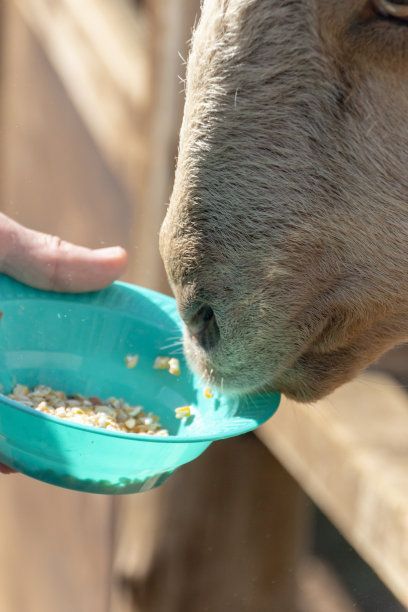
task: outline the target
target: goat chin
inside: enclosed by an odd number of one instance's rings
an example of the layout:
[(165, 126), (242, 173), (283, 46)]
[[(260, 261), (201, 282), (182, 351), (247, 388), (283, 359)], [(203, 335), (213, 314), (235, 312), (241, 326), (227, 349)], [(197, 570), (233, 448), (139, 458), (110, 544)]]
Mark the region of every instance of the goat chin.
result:
[(214, 317), (219, 335), (205, 346), (194, 345), (194, 339), (186, 339), (186, 353), (193, 367), (217, 384), (241, 392), (273, 388), (303, 402), (323, 396), (356, 374), (394, 344), (407, 340), (408, 286), (408, 121), (408, 37), (398, 18), (382, 14), (364, 0), (307, 0), (283, 3), (278, 0), (206, 0), (193, 39), (187, 69), (185, 109), (173, 192), (160, 237), (161, 254), (183, 317), (191, 329), (203, 329), (199, 316)]

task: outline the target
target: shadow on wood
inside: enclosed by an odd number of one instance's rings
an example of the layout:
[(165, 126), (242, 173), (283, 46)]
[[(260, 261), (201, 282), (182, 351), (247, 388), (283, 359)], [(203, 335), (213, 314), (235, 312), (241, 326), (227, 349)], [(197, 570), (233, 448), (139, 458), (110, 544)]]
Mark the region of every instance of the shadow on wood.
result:
[[(306, 522), (306, 498), (296, 483), (252, 434), (215, 443), (197, 460), (181, 469), (161, 488), (121, 504), (121, 500), (115, 500), (116, 549), (114, 571), (116, 582), (111, 612), (128, 612), (138, 610), (145, 612), (224, 612), (229, 609), (238, 612), (289, 612), (294, 611), (295, 577), (299, 554), (303, 551)], [(138, 518), (150, 509), (154, 518), (151, 522)], [(130, 544), (129, 537), (134, 538), (137, 554)]]

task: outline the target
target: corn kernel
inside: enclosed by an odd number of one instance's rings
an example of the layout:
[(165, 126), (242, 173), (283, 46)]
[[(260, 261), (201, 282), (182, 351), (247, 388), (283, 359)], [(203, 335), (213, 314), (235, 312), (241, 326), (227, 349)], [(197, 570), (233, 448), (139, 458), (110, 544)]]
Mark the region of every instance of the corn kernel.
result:
[(155, 369), (167, 369), (169, 365), (169, 361), (170, 361), (168, 357), (159, 356), (155, 359), (153, 367)]
[(130, 369), (135, 367), (137, 365), (139, 357), (136, 353), (135, 355), (126, 355), (125, 358), (126, 367)]
[(182, 406), (184, 407), (179, 407), (175, 409), (175, 414), (176, 418), (180, 418), (189, 417), (191, 416), (191, 407), (189, 406)]
[(132, 406), (134, 407), (129, 407), (126, 411), (129, 417), (134, 417), (138, 415), (142, 410), (142, 407), (140, 406)]
[(203, 392), (205, 397), (207, 398), (211, 398), (212, 396), (212, 392), (210, 388), (209, 387), (205, 387)]
[(113, 398), (103, 401), (96, 397), (86, 398), (78, 393), (67, 396), (63, 391), (55, 391), (43, 385), (39, 385), (31, 392), (23, 385), (16, 385), (9, 397), (26, 405), (45, 413), (80, 424), (103, 428), (112, 431), (139, 433), (154, 435), (168, 435), (168, 431), (159, 424), (159, 417), (152, 413), (144, 414), (142, 406), (131, 406), (122, 399)]
[(176, 358), (171, 358), (170, 360), (169, 358), (168, 366), (169, 372), (174, 375), (179, 375), (180, 373), (180, 364), (178, 359)]
[(105, 413), (99, 413), (97, 417), (94, 421), (98, 426), (103, 428), (104, 427), (107, 425), (108, 419)]
[(128, 429), (133, 429), (136, 425), (136, 420), (132, 417), (125, 421), (125, 424)]
[(74, 407), (71, 412), (74, 415), (83, 415), (85, 414), (83, 410), (79, 407)]
[(13, 393), (14, 395), (19, 396), (25, 396), (28, 394), (29, 390), (27, 386), (19, 384), (17, 384), (14, 388)]

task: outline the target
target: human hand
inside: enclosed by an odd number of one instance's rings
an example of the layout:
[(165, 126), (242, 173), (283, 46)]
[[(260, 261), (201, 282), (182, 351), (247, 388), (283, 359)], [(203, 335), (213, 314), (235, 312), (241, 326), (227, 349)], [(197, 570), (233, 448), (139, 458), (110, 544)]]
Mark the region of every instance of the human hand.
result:
[[(123, 273), (127, 263), (127, 252), (119, 246), (100, 249), (89, 249), (66, 242), (57, 237), (32, 230), (19, 224), (0, 212), (0, 272), (8, 275), (24, 283), (40, 289), (67, 292), (83, 292), (97, 290), (109, 285)], [(7, 474), (14, 471), (8, 467), (0, 463), (0, 473)]]
[(127, 255), (125, 250), (118, 246), (99, 249), (91, 249), (66, 242), (57, 237), (32, 230), (23, 226), (1, 213), (0, 214), (0, 271), (24, 283), (37, 288), (56, 291), (71, 292), (82, 292), (100, 289), (110, 284), (121, 275), (127, 265)]

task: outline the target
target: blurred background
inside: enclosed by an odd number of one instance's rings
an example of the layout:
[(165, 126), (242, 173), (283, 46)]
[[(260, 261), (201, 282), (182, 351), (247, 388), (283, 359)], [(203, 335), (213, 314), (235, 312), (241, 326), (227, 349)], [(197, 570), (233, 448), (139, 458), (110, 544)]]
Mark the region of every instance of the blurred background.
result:
[[(0, 478), (0, 512), (2, 531), (0, 554), (0, 610), (7, 612), (310, 612), (399, 612), (404, 610), (263, 444), (253, 435), (212, 446), (206, 454), (156, 491), (119, 498), (66, 491), (19, 476)], [(90, 247), (121, 245), (129, 252), (129, 265), (124, 280), (169, 293), (158, 250), (158, 232), (171, 191), (182, 111), (185, 64), (192, 27), (199, 14), (200, 0), (2, 0), (0, 6), (1, 57), (0, 74), (0, 210), (27, 226)], [(404, 377), (400, 353), (384, 365)]]

